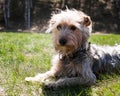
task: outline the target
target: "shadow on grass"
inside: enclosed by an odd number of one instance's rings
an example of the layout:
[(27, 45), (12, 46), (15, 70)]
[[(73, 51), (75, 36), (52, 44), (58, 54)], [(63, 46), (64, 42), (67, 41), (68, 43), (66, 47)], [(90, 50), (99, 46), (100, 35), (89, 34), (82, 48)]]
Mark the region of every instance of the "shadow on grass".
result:
[(106, 82), (110, 81), (109, 84), (111, 81), (112, 79), (112, 83), (114, 79), (112, 78), (118, 78), (120, 75), (118, 71), (118, 73), (114, 72), (110, 74), (103, 74), (105, 75), (101, 74), (100, 73), (99, 78), (97, 78), (97, 84), (94, 86), (89, 87), (85, 86), (83, 86), (77, 85), (79, 86), (65, 87), (60, 89), (52, 90), (45, 90), (43, 87), (42, 92), (43, 96), (92, 96), (92, 88), (94, 87), (98, 87), (102, 82)]
[(67, 87), (59, 89), (53, 90), (47, 90), (43, 89), (43, 95), (46, 96), (92, 96), (90, 95), (91, 91), (91, 87), (79, 86), (75, 86), (73, 87)]

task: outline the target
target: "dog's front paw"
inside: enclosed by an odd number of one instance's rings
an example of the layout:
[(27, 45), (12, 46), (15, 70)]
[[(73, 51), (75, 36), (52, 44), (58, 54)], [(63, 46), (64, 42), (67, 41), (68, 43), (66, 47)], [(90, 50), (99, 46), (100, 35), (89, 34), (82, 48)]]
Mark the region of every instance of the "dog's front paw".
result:
[(34, 77), (27, 77), (26, 76), (25, 81), (38, 82), (42, 83), (42, 82), (45, 80)]
[(35, 81), (34, 77), (27, 77), (26, 76), (25, 81)]

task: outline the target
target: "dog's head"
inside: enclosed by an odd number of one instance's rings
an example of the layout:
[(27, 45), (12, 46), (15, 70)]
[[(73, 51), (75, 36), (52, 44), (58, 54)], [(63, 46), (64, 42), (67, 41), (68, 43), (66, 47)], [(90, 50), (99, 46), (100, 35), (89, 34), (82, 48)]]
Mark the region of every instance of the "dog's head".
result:
[(92, 23), (90, 17), (83, 13), (83, 12), (75, 10), (76, 9), (70, 10), (68, 9), (64, 11), (60, 11), (59, 13), (55, 14), (52, 15), (50, 22), (49, 27), (47, 31), (48, 32), (52, 32), (53, 34), (53, 42), (55, 49), (59, 52), (63, 54), (68, 54), (79, 48), (87, 42), (89, 37), (92, 30)]

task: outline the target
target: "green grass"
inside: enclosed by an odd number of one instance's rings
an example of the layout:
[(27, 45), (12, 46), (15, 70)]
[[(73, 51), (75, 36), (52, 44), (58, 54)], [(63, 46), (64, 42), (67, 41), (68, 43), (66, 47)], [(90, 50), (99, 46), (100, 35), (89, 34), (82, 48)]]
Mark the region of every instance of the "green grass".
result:
[[(23, 79), (28, 76), (33, 76), (38, 73), (40, 72), (44, 72), (50, 69), (51, 65), (51, 58), (54, 52), (52, 45), (51, 38), (51, 34), (47, 34), (29, 33), (11, 33), (4, 32), (0, 33), (0, 96), (49, 96), (120, 96), (120, 79), (119, 75), (116, 75), (112, 77), (106, 76), (101, 80), (98, 81), (97, 86), (88, 87), (78, 86), (71, 88), (68, 87), (64, 89), (62, 89), (58, 91), (48, 91), (48, 92), (44, 90), (41, 92), (41, 85), (37, 83), (35, 83), (27, 82)], [(89, 41), (93, 43), (99, 44), (102, 45), (106, 44), (113, 45), (116, 43), (120, 44), (120, 35), (108, 34), (110, 35), (92, 35)]]
[(103, 45), (111, 45), (112, 46), (116, 44), (120, 44), (120, 35), (110, 34), (93, 34), (91, 38), (90, 39), (91, 42), (96, 44)]

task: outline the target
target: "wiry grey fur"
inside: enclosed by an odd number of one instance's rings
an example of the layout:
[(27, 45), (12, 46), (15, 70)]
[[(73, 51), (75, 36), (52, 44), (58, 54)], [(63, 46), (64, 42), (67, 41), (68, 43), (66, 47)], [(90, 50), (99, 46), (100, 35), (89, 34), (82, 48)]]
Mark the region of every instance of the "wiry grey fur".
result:
[[(115, 71), (116, 71), (120, 72), (120, 45), (114, 46), (115, 47), (107, 46), (99, 46), (94, 44), (90, 44), (90, 49), (89, 49), (83, 51), (80, 50), (78, 51), (76, 56), (72, 55), (68, 56), (64, 56), (60, 57), (60, 63), (61, 61), (63, 65), (65, 68), (65, 70), (63, 72), (55, 74), (55, 76), (58, 80), (55, 82), (47, 85), (47, 87), (61, 87), (65, 86), (82, 85), (88, 85), (86, 86), (92, 85), (96, 83), (96, 76), (94, 75), (98, 75), (100, 73), (105, 73), (105, 72), (109, 73)], [(78, 67), (80, 72), (74, 71), (76, 70), (72, 67), (68, 72), (67, 65), (68, 67), (70, 63), (73, 63), (78, 66), (80, 66), (83, 68)]]
[(93, 68), (92, 66), (93, 72), (97, 73), (102, 72), (108, 72), (109, 73), (113, 71), (114, 70), (118, 70), (119, 72), (120, 68), (120, 45), (112, 46), (114, 47), (107, 46), (103, 46), (91, 45), (91, 54), (93, 58)]
[(50, 21), (50, 29), (49, 27), (48, 31), (53, 31), (53, 42), (55, 49), (58, 53), (59, 54), (55, 56), (52, 61), (53, 65), (51, 69), (48, 72), (36, 75), (35, 77), (26, 77), (25, 80), (28, 81), (34, 81), (42, 83), (47, 81), (49, 77), (54, 77), (55, 81), (55, 82), (50, 83), (46, 83), (45, 86), (47, 88), (56, 88), (65, 86), (82, 85), (92, 85), (96, 83), (96, 75), (102, 72), (111, 72), (115, 70), (119, 71), (120, 69), (120, 45), (114, 46), (115, 47), (105, 46), (98, 46), (93, 44), (89, 44), (88, 39), (90, 35), (92, 28), (92, 23), (90, 17), (83, 13), (83, 12), (75, 10), (71, 10), (67, 9), (66, 11), (61, 11), (61, 13), (55, 14), (54, 13)]

